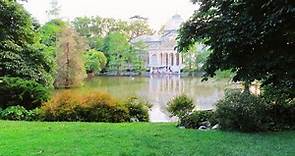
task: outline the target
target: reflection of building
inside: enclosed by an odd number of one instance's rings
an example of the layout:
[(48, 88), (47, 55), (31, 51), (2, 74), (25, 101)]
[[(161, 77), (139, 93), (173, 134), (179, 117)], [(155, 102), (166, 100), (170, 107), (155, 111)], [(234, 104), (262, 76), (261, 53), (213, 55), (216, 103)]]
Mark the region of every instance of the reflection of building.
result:
[(177, 95), (183, 92), (184, 92), (184, 81), (185, 80), (181, 79), (179, 75), (153, 75), (155, 76), (151, 76), (149, 80), (149, 90), (154, 93), (158, 95), (163, 96), (160, 94), (166, 94), (168, 93), (172, 95)]
[(183, 20), (180, 15), (174, 15), (167, 23), (164, 27), (163, 34), (161, 35), (146, 35), (140, 36), (132, 41), (134, 42), (143, 41), (148, 47), (148, 52), (144, 59), (146, 67), (149, 68), (151, 73), (180, 73), (180, 70), (184, 67), (183, 62), (182, 56), (175, 50), (176, 44), (176, 42), (177, 30), (183, 21)]

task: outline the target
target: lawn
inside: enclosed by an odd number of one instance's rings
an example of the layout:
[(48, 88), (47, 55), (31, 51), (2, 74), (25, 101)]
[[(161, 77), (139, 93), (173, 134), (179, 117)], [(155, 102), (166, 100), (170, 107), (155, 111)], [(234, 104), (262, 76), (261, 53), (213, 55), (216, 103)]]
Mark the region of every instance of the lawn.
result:
[(15, 156), (22, 155), (26, 156), (37, 155), (58, 155), (62, 156), (75, 155), (83, 155), (87, 156), (94, 155), (101, 155), (105, 156), (112, 155), (137, 155), (141, 156), (146, 155), (157, 155), (161, 156), (172, 155), (186, 156), (195, 155), (223, 155), (230, 156), (228, 155), (269, 156), (282, 156), (286, 155), (295, 156), (295, 131), (272, 133), (262, 133), (250, 134), (234, 132), (210, 131), (189, 130), (176, 128), (174, 124), (158, 123), (125, 123), (119, 124), (97, 123), (56, 123), (0, 121), (0, 156)]

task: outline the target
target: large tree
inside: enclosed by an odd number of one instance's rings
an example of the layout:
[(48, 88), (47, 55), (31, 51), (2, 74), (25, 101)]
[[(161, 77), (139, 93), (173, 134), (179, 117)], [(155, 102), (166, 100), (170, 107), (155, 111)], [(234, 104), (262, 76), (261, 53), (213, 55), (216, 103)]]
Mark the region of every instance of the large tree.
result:
[(52, 68), (52, 62), (46, 53), (43, 52), (42, 47), (39, 42), (38, 34), (37, 36), (36, 31), (36, 25), (33, 26), (32, 19), (28, 13), (24, 10), (23, 6), (18, 3), (14, 0), (1, 0), (0, 3), (0, 76), (20, 77), (21, 78), (35, 81), (48, 86), (51, 84), (52, 80), (51, 76)]
[(112, 71), (116, 71), (118, 75), (119, 74), (124, 70), (124, 66), (127, 58), (126, 57), (126, 56), (128, 53), (130, 47), (129, 46), (128, 40), (126, 36), (127, 35), (122, 34), (118, 32), (112, 32), (105, 38), (104, 45), (104, 50), (108, 59), (108, 70)]
[(105, 37), (103, 46), (103, 50), (105, 53), (108, 60), (107, 70), (110, 71), (116, 71), (118, 75), (123, 71), (127, 71), (127, 70), (136, 72), (140, 72), (144, 70), (144, 65), (142, 57), (142, 54), (145, 52), (146, 46), (143, 42), (129, 43), (128, 38), (127, 36), (119, 32), (111, 32)]
[(83, 60), (82, 55), (86, 50), (86, 45), (84, 39), (77, 34), (70, 26), (67, 26), (63, 28), (58, 36), (57, 47), (57, 54), (56, 58), (57, 62), (57, 73), (55, 81), (55, 84), (54, 84), (56, 88), (69, 88), (77, 86), (79, 86), (84, 78), (86, 74)]
[(186, 51), (191, 45), (200, 40), (207, 40), (204, 42), (212, 51), (205, 65), (205, 78), (214, 76), (216, 71), (221, 70), (226, 70), (230, 69), (236, 73), (233, 79), (236, 81), (244, 81), (249, 83), (255, 80), (262, 80), (264, 84), (269, 84), (275, 86), (283, 86), (289, 88), (294, 98), (295, 78), (295, 42), (295, 10), (295, 1), (291, 0), (268, 0), (270, 1), (256, 0), (193, 0), (193, 2), (199, 4), (200, 8), (182, 27), (179, 32), (178, 41), (178, 51)]

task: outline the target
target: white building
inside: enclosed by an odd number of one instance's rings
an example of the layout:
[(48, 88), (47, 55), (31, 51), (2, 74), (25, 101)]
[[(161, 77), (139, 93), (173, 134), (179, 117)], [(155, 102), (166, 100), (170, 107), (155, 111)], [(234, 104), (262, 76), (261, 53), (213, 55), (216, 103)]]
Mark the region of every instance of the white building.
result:
[(140, 36), (132, 41), (134, 42), (143, 41), (148, 47), (147, 46), (147, 51), (148, 51), (143, 58), (145, 62), (146, 67), (149, 69), (151, 73), (180, 73), (180, 70), (184, 67), (183, 62), (182, 56), (175, 50), (176, 44), (177, 31), (182, 23), (184, 21), (183, 20), (180, 15), (174, 15), (166, 24), (163, 31), (162, 35), (146, 35)]

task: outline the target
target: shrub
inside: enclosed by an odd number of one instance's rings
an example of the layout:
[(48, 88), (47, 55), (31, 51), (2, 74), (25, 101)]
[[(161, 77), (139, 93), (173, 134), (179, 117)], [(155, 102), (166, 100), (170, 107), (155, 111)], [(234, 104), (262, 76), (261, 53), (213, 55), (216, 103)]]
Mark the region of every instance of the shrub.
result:
[(271, 120), (269, 123), (270, 129), (275, 131), (287, 129), (295, 129), (295, 104), (294, 93), (290, 92), (291, 89), (286, 85), (282, 85), (274, 87), (275, 86), (270, 85), (266, 85), (261, 89), (263, 89), (262, 96), (267, 103), (270, 104), (270, 110), (268, 114), (268, 115)]
[(212, 111), (195, 111), (181, 119), (180, 124), (180, 126), (184, 126), (186, 128), (192, 128), (196, 129), (200, 127), (201, 126), (203, 126), (205, 122), (209, 123), (209, 125), (208, 126), (217, 124), (217, 122), (214, 117), (214, 112)]
[(105, 93), (98, 92), (92, 93), (88, 95), (80, 95), (79, 93), (67, 91), (63, 91), (54, 96), (53, 99), (44, 104), (41, 108), (42, 114), (43, 119), (47, 121), (76, 121), (99, 122), (125, 122), (130, 120), (128, 108), (110, 95)]
[(242, 93), (238, 91), (233, 91), (225, 94), (225, 98), (217, 102), (216, 116), (221, 128), (229, 130), (252, 131), (260, 131), (268, 129), (268, 117), (265, 116), (269, 110), (269, 106), (262, 98), (246, 93)]
[(40, 106), (43, 102), (47, 101), (49, 97), (49, 90), (38, 83), (34, 81), (26, 80), (20, 79), (22, 78), (6, 77), (0, 77), (0, 106), (4, 109), (10, 106), (15, 106), (13, 105), (18, 104), (22, 106), (27, 109), (33, 109)]
[(130, 119), (137, 121), (144, 122), (148, 122), (149, 120), (149, 114), (148, 114), (151, 107), (151, 105), (147, 102), (143, 101), (143, 100), (136, 97), (130, 97), (124, 102), (126, 107), (128, 108)]
[(97, 92), (98, 93), (93, 93), (85, 97), (82, 101), (82, 106), (80, 111), (82, 115), (83, 120), (87, 121), (106, 122), (120, 122), (129, 121), (129, 118), (128, 109), (126, 108), (115, 99), (111, 96), (109, 94)]
[(180, 120), (191, 113), (193, 111), (194, 107), (193, 100), (185, 95), (182, 95), (178, 96), (169, 101), (167, 105), (168, 106), (167, 109), (171, 114), (171, 116), (175, 116), (179, 118)]
[(267, 115), (270, 120), (269, 122), (268, 120), (269, 125), (268, 125), (270, 130), (275, 131), (284, 130), (295, 129), (295, 100), (293, 100), (288, 103), (276, 103), (278, 104), (272, 103), (270, 106), (270, 107), (269, 111)]
[(8, 120), (26, 120), (26, 119), (28, 112), (24, 107), (20, 106), (9, 106), (11, 107), (7, 107), (5, 110), (1, 111), (1, 119)]
[(41, 109), (40, 108), (36, 108), (32, 110), (28, 110), (28, 112), (26, 118), (27, 121), (40, 121), (41, 119)]
[(12, 106), (8, 107), (4, 110), (0, 111), (0, 118), (6, 120), (23, 120), (34, 121), (39, 120), (39, 109), (29, 110), (27, 110), (23, 107), (18, 105), (16, 106)]
[(49, 101), (44, 104), (41, 108), (41, 115), (44, 120), (49, 121), (76, 121), (80, 120), (78, 112), (81, 106), (80, 105), (81, 95), (74, 92), (67, 91), (63, 91), (63, 92), (58, 93)]

